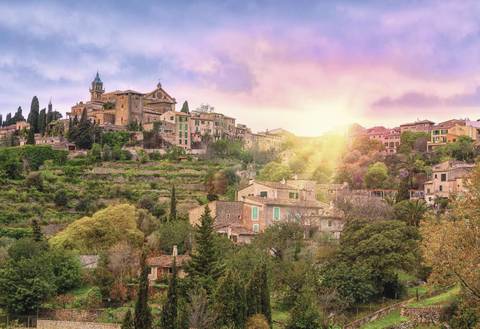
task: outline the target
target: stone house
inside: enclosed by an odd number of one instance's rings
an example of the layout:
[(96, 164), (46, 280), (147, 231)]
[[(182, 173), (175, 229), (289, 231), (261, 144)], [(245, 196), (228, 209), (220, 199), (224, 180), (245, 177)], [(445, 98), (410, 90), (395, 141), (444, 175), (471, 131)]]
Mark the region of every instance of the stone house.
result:
[(435, 123), (431, 121), (427, 120), (419, 120), (414, 122), (402, 124), (400, 125), (400, 129), (401, 133), (408, 131), (415, 132), (425, 132), (429, 133), (432, 129)]
[(440, 198), (449, 198), (453, 195), (461, 195), (467, 191), (466, 184), (466, 177), (471, 173), (475, 166), (475, 164), (471, 164), (459, 161), (450, 160), (433, 166), (432, 170), (431, 179), (424, 184), (424, 193), (425, 201), (432, 206), (435, 202), (435, 199)]
[(178, 277), (183, 278), (187, 275), (186, 274), (184, 268), (186, 264), (190, 259), (190, 255), (178, 255), (177, 246), (173, 246), (173, 251), (171, 255), (163, 255), (152, 257), (147, 258), (147, 266), (151, 269), (148, 277), (150, 281), (155, 281), (167, 278), (172, 272), (172, 268), (174, 257), (176, 261), (177, 273)]
[(464, 136), (469, 137), (475, 141), (478, 139), (478, 123), (465, 120), (452, 119), (438, 124), (432, 127), (430, 139), (427, 143), (427, 148), (429, 152), (439, 147), (456, 141), (459, 137)]

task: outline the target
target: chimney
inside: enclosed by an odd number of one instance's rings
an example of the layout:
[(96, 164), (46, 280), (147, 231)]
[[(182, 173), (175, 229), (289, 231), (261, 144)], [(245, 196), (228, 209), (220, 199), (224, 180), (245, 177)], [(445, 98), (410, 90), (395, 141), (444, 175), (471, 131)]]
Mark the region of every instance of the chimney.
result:
[(227, 228), (227, 235), (228, 239), (230, 239), (232, 234), (232, 230), (230, 226)]
[(248, 183), (248, 185), (252, 185), (254, 182), (253, 178), (252, 180), (251, 178)]
[(286, 182), (285, 178), (282, 178), (281, 183), (281, 184), (285, 185), (286, 183)]
[(178, 256), (178, 252), (177, 245), (174, 245), (173, 248), (172, 255), (173, 257), (177, 257)]

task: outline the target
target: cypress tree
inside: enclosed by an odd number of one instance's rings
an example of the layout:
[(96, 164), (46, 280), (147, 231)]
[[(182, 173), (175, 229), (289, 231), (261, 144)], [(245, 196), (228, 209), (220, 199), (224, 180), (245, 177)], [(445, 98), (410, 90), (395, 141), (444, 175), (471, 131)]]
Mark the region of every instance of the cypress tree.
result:
[(39, 132), (38, 121), (39, 123), (39, 104), (38, 97), (34, 96), (31, 103), (31, 107), (27, 122), (30, 124), (30, 129), (33, 129), (34, 134)]
[(173, 184), (171, 192), (170, 205), (170, 209), (169, 220), (172, 221), (176, 220), (177, 218), (177, 211), (176, 207), (177, 205), (176, 196), (175, 187)]
[(260, 284), (261, 289), (260, 290), (260, 294), (261, 312), (267, 319), (271, 327), (272, 324), (271, 307), (270, 299), (270, 295), (268, 283), (268, 276), (266, 263), (264, 262), (261, 269)]
[(28, 132), (26, 143), (26, 144), (33, 145), (35, 144), (35, 139), (34, 132), (33, 128), (30, 128)]
[(162, 309), (161, 318), (161, 329), (177, 329), (177, 317), (178, 313), (177, 309), (178, 307), (177, 284), (177, 274), (176, 259), (174, 256), (172, 267), (172, 275), (170, 279), (168, 289), (167, 295), (167, 299)]
[(132, 316), (131, 310), (129, 308), (126, 314), (123, 321), (121, 327), (121, 329), (134, 329), (134, 322)]
[(0, 115), (0, 127), (4, 126), (3, 125), (3, 118), (1, 114)]
[(268, 276), (267, 272), (266, 263), (261, 264), (263, 265), (257, 267), (256, 269), (252, 274), (252, 276), (247, 286), (247, 316), (251, 316), (255, 314), (263, 314), (270, 324), (272, 323), (271, 310), (270, 298), (270, 294), (268, 284)]
[(395, 201), (398, 202), (405, 200), (409, 200), (410, 198), (409, 186), (409, 182), (408, 178), (403, 178), (400, 182), (399, 187)]
[(225, 276), (220, 279), (215, 296), (215, 310), (218, 317), (218, 325), (221, 327), (229, 327), (240, 329), (244, 328), (244, 326), (246, 319), (246, 301), (245, 290), (238, 274), (232, 271), (228, 271)]
[(137, 300), (135, 305), (134, 324), (134, 329), (152, 329), (152, 317), (150, 308), (148, 304), (148, 290), (149, 284), (148, 277), (149, 269), (146, 263), (147, 252), (145, 247), (142, 254), (141, 263), (141, 272), (139, 282), (139, 286), (137, 296)]
[(196, 228), (196, 242), (197, 246), (195, 251), (192, 255), (191, 259), (186, 268), (191, 280), (200, 287), (206, 290), (209, 295), (211, 294), (215, 281), (221, 277), (224, 267), (219, 255), (216, 249), (214, 241), (215, 237), (215, 233), (213, 225), (213, 219), (211, 216), (209, 207), (207, 205), (204, 212), (201, 217), (200, 225)]
[(39, 114), (38, 121), (38, 125), (39, 133), (43, 136), (45, 135), (46, 127), (47, 123), (46, 120), (46, 110), (44, 109), (42, 109)]
[(11, 113), (8, 113), (6, 116), (5, 123), (4, 121), (4, 126), (7, 126), (11, 124)]
[(186, 101), (185, 100), (182, 106), (181, 111), (181, 112), (188, 113), (190, 113), (189, 108), (188, 102)]
[(31, 223), (32, 228), (33, 236), (34, 241), (39, 242), (43, 240), (43, 235), (41, 231), (41, 228), (36, 218), (35, 218), (33, 219), (32, 220), (32, 225)]

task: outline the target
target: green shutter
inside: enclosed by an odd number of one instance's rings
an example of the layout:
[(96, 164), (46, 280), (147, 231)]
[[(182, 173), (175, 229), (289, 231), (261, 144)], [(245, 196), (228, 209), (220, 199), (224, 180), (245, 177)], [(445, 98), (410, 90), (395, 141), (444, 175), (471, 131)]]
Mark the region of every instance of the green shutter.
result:
[(278, 220), (280, 219), (280, 208), (278, 207), (274, 207), (273, 210), (273, 219)]
[(252, 207), (252, 220), (254, 220), (258, 219), (258, 208), (256, 207)]

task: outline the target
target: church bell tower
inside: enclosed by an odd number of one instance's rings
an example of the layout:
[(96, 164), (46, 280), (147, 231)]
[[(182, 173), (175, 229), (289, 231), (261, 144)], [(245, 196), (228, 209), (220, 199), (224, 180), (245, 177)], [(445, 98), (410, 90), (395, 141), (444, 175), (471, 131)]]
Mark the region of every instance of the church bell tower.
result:
[(103, 88), (103, 83), (100, 78), (99, 75), (98, 70), (95, 77), (95, 78), (92, 82), (90, 90), (91, 96), (91, 101), (95, 101), (101, 99), (101, 95), (106, 91)]

